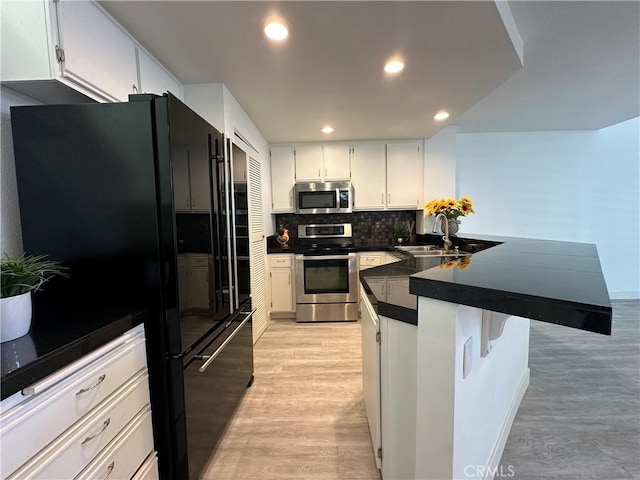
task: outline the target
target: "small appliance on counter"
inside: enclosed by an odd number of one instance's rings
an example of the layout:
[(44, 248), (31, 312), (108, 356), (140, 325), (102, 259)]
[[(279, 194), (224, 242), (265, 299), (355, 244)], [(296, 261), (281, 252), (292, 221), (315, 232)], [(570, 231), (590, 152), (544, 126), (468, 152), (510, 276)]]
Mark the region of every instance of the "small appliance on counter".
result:
[(315, 224), (298, 226), (298, 237), (299, 241), (295, 261), (296, 283), (296, 322), (341, 321), (358, 321), (358, 301), (359, 283), (356, 247), (352, 243), (352, 226), (349, 222), (342, 224)]

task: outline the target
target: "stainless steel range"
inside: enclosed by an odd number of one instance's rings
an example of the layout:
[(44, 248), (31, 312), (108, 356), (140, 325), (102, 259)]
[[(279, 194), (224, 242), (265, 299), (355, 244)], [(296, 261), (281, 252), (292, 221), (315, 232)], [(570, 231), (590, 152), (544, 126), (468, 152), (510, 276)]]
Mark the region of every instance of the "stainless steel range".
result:
[(296, 280), (296, 321), (301, 322), (340, 321), (356, 321), (358, 317), (358, 280), (357, 253), (352, 241), (352, 226), (348, 223), (343, 224), (298, 225), (299, 253), (295, 256)]

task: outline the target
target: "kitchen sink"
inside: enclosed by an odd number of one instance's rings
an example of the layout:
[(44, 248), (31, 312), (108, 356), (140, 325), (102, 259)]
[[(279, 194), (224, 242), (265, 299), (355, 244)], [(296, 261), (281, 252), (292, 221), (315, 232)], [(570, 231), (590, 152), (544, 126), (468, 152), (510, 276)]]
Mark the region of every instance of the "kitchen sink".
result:
[(436, 245), (419, 245), (415, 246), (396, 246), (395, 249), (406, 252), (414, 256), (463, 256), (472, 255), (468, 252), (461, 251), (457, 249), (444, 250), (443, 248)]

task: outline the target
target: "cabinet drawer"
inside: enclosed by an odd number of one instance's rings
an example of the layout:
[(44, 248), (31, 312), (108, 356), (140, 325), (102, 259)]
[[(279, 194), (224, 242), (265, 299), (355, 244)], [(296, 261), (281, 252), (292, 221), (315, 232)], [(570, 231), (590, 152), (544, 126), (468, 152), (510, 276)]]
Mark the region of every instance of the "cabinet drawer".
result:
[(82, 472), (75, 477), (76, 480), (87, 479), (131, 479), (145, 460), (154, 449), (150, 409), (147, 407), (134, 418), (118, 435)]
[[(146, 367), (146, 357), (144, 337), (140, 335), (129, 339), (104, 355), (77, 371), (3, 413), (0, 417), (0, 442), (4, 445), (13, 445), (18, 448), (2, 448), (1, 453), (0, 477), (4, 478), (28, 460), (120, 387), (124, 381)], [(48, 377), (37, 383), (47, 385)], [(34, 384), (33, 390), (38, 391), (38, 384)]]
[(157, 461), (157, 457), (155, 453), (151, 453), (143, 465), (141, 466), (132, 479), (133, 480), (159, 480), (159, 475)]
[(360, 263), (361, 267), (368, 267), (382, 265), (382, 255), (360, 255)]
[(26, 464), (13, 474), (8, 480), (20, 480), (30, 478), (36, 478), (40, 480), (51, 479), (73, 478), (92, 461), (95, 456), (149, 403), (148, 373), (144, 370), (124, 384), (119, 390), (109, 397), (97, 408), (40, 452)]
[(188, 255), (187, 259), (189, 268), (190, 267), (208, 267), (209, 263), (209, 256), (207, 255)]
[(272, 268), (290, 268), (292, 265), (292, 260), (291, 255), (277, 255), (269, 258), (269, 266)]

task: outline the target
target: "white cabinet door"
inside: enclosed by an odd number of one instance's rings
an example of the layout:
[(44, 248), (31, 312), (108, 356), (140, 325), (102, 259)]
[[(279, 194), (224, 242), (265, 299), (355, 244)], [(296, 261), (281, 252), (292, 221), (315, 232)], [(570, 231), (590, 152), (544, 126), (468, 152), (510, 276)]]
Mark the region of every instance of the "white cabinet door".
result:
[(189, 308), (210, 309), (209, 280), (209, 269), (206, 267), (195, 267), (189, 269), (188, 289), (189, 293)]
[(272, 194), (272, 212), (276, 213), (289, 212), (294, 212), (294, 207), (293, 190), (295, 182), (295, 162), (294, 158), (293, 147), (289, 146), (274, 146), (270, 148), (271, 160)]
[(385, 143), (363, 143), (361, 144), (354, 144), (352, 148), (351, 165), (351, 180), (354, 191), (354, 210), (380, 210), (385, 208), (386, 202), (386, 176)]
[(207, 147), (198, 148), (196, 147), (189, 147), (189, 171), (191, 199), (191, 212), (209, 212), (211, 207), (211, 197), (209, 159)]
[(323, 155), (322, 146), (318, 145), (303, 146), (295, 146), (295, 175), (296, 181), (320, 181), (323, 177)]
[(387, 142), (387, 208), (394, 209), (422, 209), (423, 183), (423, 150), (421, 141)]
[(247, 183), (247, 157), (246, 153), (242, 151), (239, 147), (234, 144), (232, 147), (233, 178), (234, 183)]
[(168, 91), (181, 100), (184, 98), (182, 84), (178, 81), (159, 63), (142, 49), (138, 47), (136, 50), (138, 63), (139, 75), (139, 89), (141, 93), (151, 93), (161, 95)]
[(128, 95), (136, 90), (138, 82), (135, 51), (136, 47), (132, 39), (93, 2), (66, 0), (56, 2), (58, 21), (59, 44), (64, 51), (64, 59), (61, 63), (61, 76), (101, 94), (106, 101), (127, 101)]
[(363, 382), (363, 394), (371, 439), (377, 467), (381, 469), (381, 461), (378, 455), (378, 449), (382, 447), (380, 423), (380, 350), (376, 337), (379, 330), (378, 318), (367, 299), (365, 292), (361, 288), (360, 301), (362, 336), (362, 360)]
[(415, 457), (416, 453), (415, 440), (416, 431), (417, 361), (417, 326), (384, 317), (378, 316), (381, 335), (380, 352), (380, 387), (382, 447), (382, 478), (415, 478)]
[(187, 267), (178, 265), (177, 269), (178, 283), (179, 302), (179, 306), (180, 310), (182, 310), (191, 307), (188, 303), (189, 299), (188, 294), (188, 282)]
[(271, 303), (271, 312), (291, 312), (295, 311), (293, 300), (293, 272), (291, 268), (277, 268), (271, 270), (270, 275), (271, 285), (270, 289), (271, 295), (270, 303)]
[(188, 151), (186, 147), (175, 147), (171, 152), (172, 156), (173, 192), (174, 196), (175, 210), (178, 212), (189, 212), (191, 208), (191, 199), (189, 183), (189, 170)]
[(324, 180), (328, 181), (339, 180), (348, 180), (351, 178), (350, 157), (350, 145), (344, 144), (325, 144), (323, 147), (324, 173), (323, 171)]

